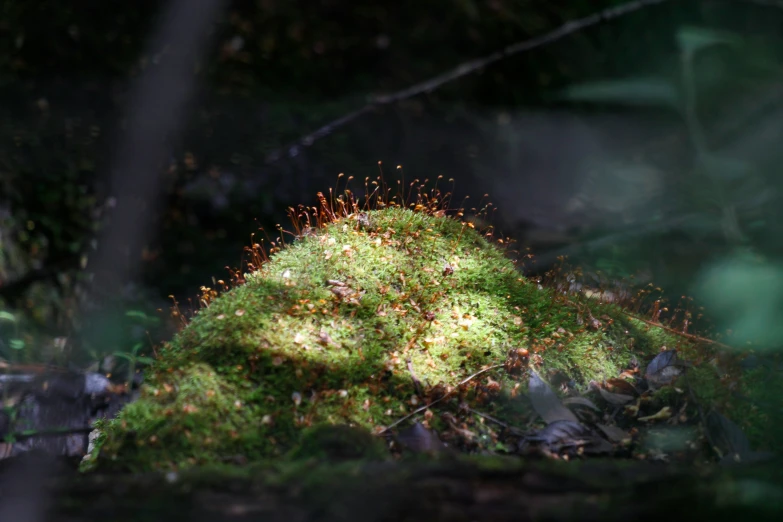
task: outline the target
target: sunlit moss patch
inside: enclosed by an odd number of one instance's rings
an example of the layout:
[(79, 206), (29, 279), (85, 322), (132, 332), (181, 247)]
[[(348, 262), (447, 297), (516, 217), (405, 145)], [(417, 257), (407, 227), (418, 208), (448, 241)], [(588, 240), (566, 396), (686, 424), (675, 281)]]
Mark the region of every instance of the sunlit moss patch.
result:
[[(395, 205), (375, 205), (376, 209), (360, 209), (331, 216), (317, 227), (300, 227), (297, 241), (272, 249), (271, 257), (241, 277), (244, 283), (210, 300), (180, 334), (161, 350), (146, 379), (141, 398), (101, 428), (99, 462), (122, 467), (167, 469), (230, 461), (238, 455), (247, 460), (296, 454), (301, 434), (330, 425), (348, 425), (377, 434), (414, 412), (429, 426), (449, 423), (422, 406), (447, 394), (457, 397), (460, 407), (479, 408), (501, 422), (520, 424), (531, 411), (523, 396), (526, 386), (517, 365), (531, 365), (542, 375), (556, 374), (585, 392), (591, 380), (599, 382), (618, 376), (633, 360), (647, 360), (665, 348), (689, 351), (694, 343), (629, 316), (615, 305), (572, 299), (523, 277), (501, 246), (462, 221), (426, 206), (414, 210)], [(706, 389), (715, 384), (709, 375), (703, 383)]]

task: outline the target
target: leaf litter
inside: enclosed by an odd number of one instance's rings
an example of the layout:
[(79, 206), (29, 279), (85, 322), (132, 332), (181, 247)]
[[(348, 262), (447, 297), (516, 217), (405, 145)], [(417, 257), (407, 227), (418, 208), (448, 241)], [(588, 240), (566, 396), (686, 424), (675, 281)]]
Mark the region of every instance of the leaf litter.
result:
[[(527, 394), (517, 392), (518, 385), (503, 400), (517, 407), (526, 403), (532, 410), (515, 425), (499, 422), (492, 415), (493, 403), (485, 404), (487, 411), (483, 412), (469, 408), (456, 397), (444, 403), (443, 408), (452, 403), (455, 407), (440, 414), (428, 410), (429, 417), (431, 426), (446, 426), (439, 431), (417, 422), (401, 430), (396, 437), (401, 452), (436, 454), (454, 447), (461, 451), (544, 456), (557, 459), (584, 458), (591, 456), (606, 456), (668, 462), (689, 462), (717, 459), (723, 464), (757, 461), (769, 457), (768, 453), (754, 452), (740, 427), (714, 409), (705, 417), (700, 408), (682, 389), (675, 387), (690, 365), (679, 360), (676, 350), (665, 350), (654, 356), (641, 376), (635, 360), (618, 376), (599, 383), (592, 381), (586, 396), (576, 395), (574, 391), (561, 386), (559, 395), (533, 368), (527, 367)], [(477, 393), (483, 388), (477, 383), (474, 387)], [(519, 374), (505, 369), (510, 377)], [(559, 396), (566, 390), (573, 396)], [(659, 392), (674, 391), (661, 397)], [(557, 381), (557, 373), (550, 376)]]

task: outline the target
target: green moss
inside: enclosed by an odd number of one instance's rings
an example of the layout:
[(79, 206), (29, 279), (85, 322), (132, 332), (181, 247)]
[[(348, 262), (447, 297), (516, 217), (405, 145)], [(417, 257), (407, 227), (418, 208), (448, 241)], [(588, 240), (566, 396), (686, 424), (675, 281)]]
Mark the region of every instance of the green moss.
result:
[(728, 373), (711, 363), (690, 370), (688, 378), (696, 393), (699, 400), (703, 405), (715, 408), (738, 425), (747, 436), (753, 449), (779, 452), (780, 433), (783, 433), (783, 419), (779, 413), (781, 405), (780, 398), (783, 394), (783, 385), (774, 367), (760, 367), (747, 371), (735, 370)]
[(780, 370), (773, 366), (771, 367), (761, 367), (745, 372), (739, 384), (739, 399), (731, 401), (732, 410), (741, 420), (741, 426), (756, 448), (779, 452), (780, 436), (783, 431), (783, 415), (780, 414), (782, 406), (781, 397), (783, 397), (783, 382), (780, 378)]
[[(523, 278), (499, 248), (462, 222), (397, 208), (368, 212), (370, 225), (351, 219), (337, 221), (279, 251), (243, 284), (213, 301), (161, 352), (140, 398), (106, 426), (100, 461), (110, 465), (138, 468), (178, 468), (224, 461), (237, 453), (251, 459), (280, 455), (296, 447), (303, 429), (325, 425), (347, 425), (377, 432), (420, 406), (411, 372), (426, 386), (453, 386), (481, 369), (504, 362), (510, 349), (527, 347), (539, 371), (561, 371), (585, 388), (588, 382), (616, 376), (633, 355), (652, 354), (679, 341), (674, 336), (623, 316), (616, 307), (591, 303), (577, 305)], [(520, 411), (506, 395), (515, 380), (500, 367), (475, 379), (480, 384), (491, 378), (505, 387), (491, 413), (512, 423), (520, 419)], [(602, 328), (589, 329), (584, 324), (589, 314), (604, 318)], [(474, 393), (465, 400), (480, 400)]]
[[(110, 460), (120, 459), (146, 463), (142, 467), (167, 467), (172, 458), (185, 460), (191, 464), (219, 461), (236, 453), (247, 455), (247, 449), (256, 449), (250, 456), (257, 455), (271, 445), (262, 438), (266, 430), (258, 422), (256, 406), (241, 399), (248, 396), (248, 390), (219, 375), (216, 371), (205, 363), (191, 364), (181, 370), (156, 374), (152, 380), (155, 384), (146, 385), (141, 399), (127, 406), (120, 417), (109, 422), (104, 429), (109, 436), (101, 445), (101, 452)], [(122, 447), (122, 454), (117, 453)]]
[(348, 460), (359, 459), (382, 460), (388, 458), (389, 454), (382, 439), (375, 436), (366, 430), (344, 425), (334, 425), (322, 424), (303, 431), (298, 445), (288, 456), (293, 459), (314, 458), (332, 460)]

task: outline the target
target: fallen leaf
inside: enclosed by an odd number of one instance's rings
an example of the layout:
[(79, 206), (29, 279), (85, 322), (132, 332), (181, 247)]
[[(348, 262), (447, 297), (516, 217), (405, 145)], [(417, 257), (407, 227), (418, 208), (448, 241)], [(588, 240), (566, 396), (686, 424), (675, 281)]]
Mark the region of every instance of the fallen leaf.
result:
[(527, 437), (526, 440), (536, 442), (541, 442), (550, 445), (583, 438), (590, 435), (590, 431), (588, 427), (578, 422), (572, 421), (561, 420), (555, 421), (544, 428)]
[(674, 350), (666, 350), (658, 354), (648, 365), (645, 373), (645, 377), (650, 385), (654, 388), (663, 386), (672, 382), (678, 376), (682, 373), (682, 371), (677, 360), (677, 352)]
[(613, 425), (595, 424), (607, 437), (611, 442), (625, 443), (629, 442), (631, 438), (630, 434), (618, 427)]
[(640, 395), (637, 389), (629, 382), (624, 379), (620, 378), (614, 378), (610, 379), (606, 379), (606, 383), (611, 386), (611, 391), (628, 395), (636, 396)]
[(335, 342), (327, 332), (323, 330), (321, 330), (318, 335), (318, 342), (325, 346), (339, 346), (339, 344)]
[(642, 422), (649, 422), (655, 420), (664, 420), (670, 418), (672, 414), (672, 409), (668, 406), (666, 406), (653, 415), (644, 417), (640, 417), (638, 420)]
[(570, 397), (563, 400), (562, 403), (567, 406), (574, 405), (578, 405), (585, 406), (592, 409), (596, 411), (601, 411), (593, 402), (586, 398), (582, 397)]
[(657, 373), (661, 371), (665, 368), (671, 365), (676, 361), (677, 353), (675, 350), (667, 350), (661, 352), (653, 358), (653, 359), (648, 365), (646, 369), (645, 374), (649, 376)]
[(718, 412), (714, 410), (707, 415), (706, 422), (706, 435), (712, 446), (719, 455), (724, 458), (728, 456), (738, 456), (740, 460), (750, 455), (752, 452), (749, 441), (740, 427), (730, 420)]
[(611, 404), (618, 406), (624, 405), (634, 400), (634, 397), (630, 395), (621, 394), (610, 392), (601, 387), (597, 385), (595, 387), (604, 400)]
[(524, 438), (521, 442), (522, 446), (530, 442), (545, 445), (549, 451), (558, 452), (563, 449), (582, 447), (586, 453), (607, 453), (612, 451), (613, 447), (606, 441), (597, 435), (588, 427), (578, 422), (560, 420), (552, 423), (540, 430)]
[(548, 425), (557, 421), (569, 421), (578, 424), (578, 420), (574, 413), (563, 405), (553, 390), (540, 378), (536, 372), (531, 369), (528, 387), (528, 391), (530, 400), (534, 409)]

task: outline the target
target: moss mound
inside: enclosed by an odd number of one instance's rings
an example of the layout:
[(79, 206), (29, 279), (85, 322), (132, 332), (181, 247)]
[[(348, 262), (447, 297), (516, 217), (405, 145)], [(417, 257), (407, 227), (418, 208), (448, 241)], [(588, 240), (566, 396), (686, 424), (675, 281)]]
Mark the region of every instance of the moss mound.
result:
[(353, 215), (336, 221), (278, 251), (242, 284), (209, 303), (161, 353), (149, 373), (140, 399), (101, 427), (100, 461), (131, 469), (165, 469), (228, 461), (238, 455), (251, 460), (283, 455), (296, 447), (303, 430), (324, 425), (351, 425), (376, 433), (481, 371), (458, 395), (469, 405), (483, 404), (497, 418), (512, 425), (525, 422), (527, 405), (513, 399), (520, 387), (513, 367), (523, 353), (540, 373), (557, 371), (585, 390), (589, 381), (616, 377), (633, 357), (682, 346), (682, 339), (623, 316), (615, 306), (593, 305), (592, 312), (522, 277), (503, 251), (467, 224), (454, 219), (394, 207)]

